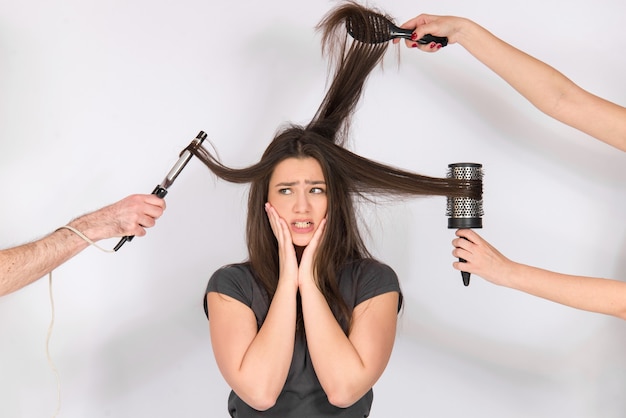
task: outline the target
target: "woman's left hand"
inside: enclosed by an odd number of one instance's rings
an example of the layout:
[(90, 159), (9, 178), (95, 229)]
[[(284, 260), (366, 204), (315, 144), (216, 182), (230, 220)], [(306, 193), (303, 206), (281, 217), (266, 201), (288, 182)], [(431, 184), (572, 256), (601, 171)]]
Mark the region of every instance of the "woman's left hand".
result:
[(300, 261), (298, 277), (299, 286), (305, 280), (311, 280), (315, 281), (314, 261), (318, 246), (321, 241), (324, 231), (326, 223), (326, 219), (324, 218), (315, 232), (309, 243), (304, 250)]

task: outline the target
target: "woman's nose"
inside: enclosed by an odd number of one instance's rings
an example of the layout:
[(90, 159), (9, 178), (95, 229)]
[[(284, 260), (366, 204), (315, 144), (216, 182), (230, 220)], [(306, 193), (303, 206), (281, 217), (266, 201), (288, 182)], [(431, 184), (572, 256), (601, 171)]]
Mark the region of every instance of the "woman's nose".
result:
[(306, 193), (299, 193), (296, 198), (296, 201), (294, 207), (294, 211), (298, 213), (306, 212), (310, 209), (310, 204), (309, 199)]

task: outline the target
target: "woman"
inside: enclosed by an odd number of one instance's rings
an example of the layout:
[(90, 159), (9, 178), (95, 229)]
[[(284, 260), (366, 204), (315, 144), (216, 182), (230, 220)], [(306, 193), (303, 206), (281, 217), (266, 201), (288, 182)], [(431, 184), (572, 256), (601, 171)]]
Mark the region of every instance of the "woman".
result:
[[(535, 106), (548, 115), (620, 150), (626, 151), (626, 108), (589, 93), (574, 83), (557, 70), (503, 41), (473, 21), (459, 17), (422, 14), (404, 23), (401, 27), (414, 29), (414, 39), (418, 39), (426, 33), (448, 37), (450, 44), (458, 43), (507, 82)], [(453, 255), (465, 259), (466, 263), (453, 262), (454, 268), (476, 274), (495, 284), (512, 288), (571, 307), (626, 319), (626, 283), (616, 280), (563, 274), (511, 261), (503, 255), (473, 230), (460, 230), (456, 232), (457, 238), (452, 241)], [(440, 44), (433, 43), (423, 46), (409, 40), (407, 46), (433, 52), (441, 48)]]
[(307, 126), (287, 125), (276, 134), (259, 162), (248, 168), (232, 169), (220, 163), (202, 147), (193, 151), (218, 177), (236, 183), (251, 183), (248, 202), (247, 241), (249, 261), (220, 268), (209, 280), (205, 300), (214, 354), (221, 372), (232, 389), (228, 403), (231, 417), (365, 417), (369, 415), (373, 396), (372, 388), (385, 369), (394, 343), (397, 315), (403, 301), (400, 287), (394, 270), (370, 256), (360, 235), (355, 209), (357, 198), (375, 194), (409, 196), (430, 195), (482, 198), (482, 182), (426, 177), (374, 162), (354, 154), (342, 146), (346, 142), (350, 117), (358, 101), (367, 76), (382, 58), (387, 45), (348, 44), (344, 19), (352, 13), (362, 13), (365, 9), (354, 3), (345, 3), (327, 15), (320, 24), (324, 50), (332, 54), (337, 67), (330, 87), (314, 118)]

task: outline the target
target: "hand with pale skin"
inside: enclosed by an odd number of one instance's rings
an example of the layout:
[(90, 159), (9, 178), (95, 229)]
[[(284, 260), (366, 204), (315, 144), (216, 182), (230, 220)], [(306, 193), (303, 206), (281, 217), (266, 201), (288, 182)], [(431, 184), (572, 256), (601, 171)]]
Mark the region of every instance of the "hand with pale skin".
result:
[[(278, 242), (279, 254), (279, 261), (281, 273), (280, 276), (283, 277), (283, 271), (288, 272), (287, 276), (292, 276), (295, 268), (298, 287), (301, 285), (303, 280), (311, 280), (315, 283), (314, 270), (314, 260), (317, 249), (323, 235), (326, 220), (324, 218), (320, 223), (309, 243), (305, 248), (294, 248), (289, 227), (284, 219), (280, 217), (274, 208), (268, 203), (266, 203), (266, 209), (272, 230)], [(296, 250), (301, 251), (300, 260), (298, 263), (298, 255)]]
[(452, 254), (458, 258), (464, 258), (466, 262), (455, 261), (452, 265), (455, 269), (475, 274), (495, 284), (511, 288), (558, 303), (578, 309), (614, 316), (626, 320), (626, 282), (610, 279), (571, 275), (554, 272), (511, 261), (503, 255), (472, 229), (461, 229), (456, 232), (457, 237), (451, 242), (454, 247)]
[[(433, 42), (423, 45), (414, 41), (423, 37), (428, 34), (448, 38), (448, 46), (458, 42), (463, 25), (465, 19), (456, 17), (446, 16), (439, 16), (422, 14), (402, 24), (401, 27), (407, 29), (413, 29), (414, 33), (411, 40), (405, 40), (406, 46), (412, 48), (418, 48), (423, 51), (428, 52), (435, 52), (441, 49), (443, 45), (439, 43)], [(400, 39), (394, 39), (392, 43), (396, 44), (400, 42)]]
[(273, 232), (278, 242), (279, 268), (279, 282), (286, 280), (293, 283), (297, 289), (299, 272), (297, 256), (292, 242), (290, 229), (286, 222), (269, 203), (265, 203), (265, 209)]
[(503, 255), (486, 241), (472, 229), (461, 229), (456, 231), (456, 237), (451, 243), (455, 247), (452, 253), (456, 258), (463, 258), (465, 262), (456, 261), (452, 264), (455, 269), (475, 274), (497, 285), (501, 285), (506, 286), (506, 279), (510, 274), (514, 263)]

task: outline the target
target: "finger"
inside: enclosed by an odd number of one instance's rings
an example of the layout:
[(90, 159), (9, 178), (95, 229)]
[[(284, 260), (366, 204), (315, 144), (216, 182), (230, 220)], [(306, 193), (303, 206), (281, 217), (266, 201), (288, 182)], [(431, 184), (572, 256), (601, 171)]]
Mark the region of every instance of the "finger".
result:
[(279, 228), (281, 233), (283, 242), (288, 246), (292, 246), (291, 233), (289, 227), (285, 220), (281, 218), (277, 215)]
[(479, 236), (474, 230), (470, 229), (460, 229), (455, 232), (455, 234), (459, 237), (465, 239), (473, 243), (479, 242), (480, 238)]
[(455, 249), (458, 248), (464, 248), (464, 245), (467, 246), (471, 243), (467, 240), (462, 238), (456, 238), (452, 240), (452, 245)]
[(452, 250), (452, 255), (456, 258), (461, 258), (467, 261), (468, 260), (472, 258), (472, 253), (462, 248), (456, 248)]
[(290, 231), (288, 226), (285, 220), (281, 218), (275, 209), (268, 203), (266, 203), (266, 208), (272, 229), (274, 234), (278, 241), (280, 247), (284, 247), (292, 244)]
[[(144, 214), (151, 217), (155, 219), (158, 219), (163, 213), (164, 209), (164, 205), (160, 206), (150, 204), (146, 206), (144, 210)], [(158, 199), (163, 202), (164, 202), (162, 199)]]
[(265, 205), (266, 216), (267, 215), (270, 226), (274, 235), (278, 240), (279, 238), (279, 232), (274, 215), (273, 215), (271, 206), (268, 202)]
[(471, 265), (466, 262), (456, 261), (452, 263), (453, 268), (460, 271), (463, 271), (471, 273), (475, 273), (473, 270)]
[(305, 259), (311, 261), (313, 257), (322, 238), (325, 228), (326, 222), (326, 218), (322, 219), (311, 240), (305, 249), (303, 255), (302, 259), (301, 266), (305, 264), (304, 261)]
[(317, 244), (321, 238), (324, 232), (326, 224), (326, 218), (322, 219), (319, 226), (315, 232), (313, 237), (312, 240), (314, 240)]
[(159, 207), (164, 209), (165, 207), (165, 200), (153, 194), (149, 194), (151, 195), (143, 195), (145, 196), (143, 201), (151, 205)]
[(148, 228), (153, 227), (156, 223), (156, 219), (150, 216), (144, 216), (138, 221), (139, 226), (146, 228)]
[(135, 236), (141, 237), (146, 235), (147, 232), (144, 225), (140, 222), (134, 222), (133, 224), (126, 226), (128, 227), (123, 227), (123, 233), (124, 235)]

